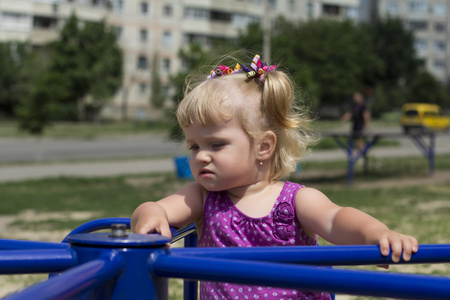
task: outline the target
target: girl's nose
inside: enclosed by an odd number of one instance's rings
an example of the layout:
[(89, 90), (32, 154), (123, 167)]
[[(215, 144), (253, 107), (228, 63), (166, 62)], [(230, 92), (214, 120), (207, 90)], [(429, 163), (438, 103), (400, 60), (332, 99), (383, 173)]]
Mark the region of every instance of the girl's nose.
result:
[(210, 152), (208, 151), (202, 150), (198, 152), (196, 156), (196, 160), (199, 162), (210, 162), (211, 160)]

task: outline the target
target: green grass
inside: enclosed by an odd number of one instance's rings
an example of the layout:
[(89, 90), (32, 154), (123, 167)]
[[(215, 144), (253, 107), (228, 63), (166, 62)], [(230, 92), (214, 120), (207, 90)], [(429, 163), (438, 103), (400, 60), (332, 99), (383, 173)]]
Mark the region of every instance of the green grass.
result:
[[(329, 137), (321, 137), (319, 142), (315, 145), (312, 148), (313, 151), (320, 150), (326, 150), (337, 149), (340, 147), (339, 146), (334, 139), (335, 138)], [(400, 143), (396, 140), (382, 138), (377, 141), (377, 143), (373, 146), (376, 147), (395, 147), (400, 145)]]
[[(157, 174), (142, 177), (138, 176), (88, 179), (80, 178), (66, 177), (0, 184), (0, 193), (2, 197), (2, 204), (0, 208), (0, 215), (13, 215), (25, 210), (32, 210), (38, 213), (89, 211), (94, 213), (99, 217), (129, 217), (135, 208), (142, 202), (158, 200), (173, 191), (174, 187), (179, 186), (183, 183), (176, 180), (173, 174)], [(21, 224), (26, 228), (34, 227), (38, 230), (40, 225), (48, 228), (49, 223), (53, 223), (55, 228), (73, 228), (80, 225), (80, 221), (65, 220), (59, 221), (49, 220), (51, 221), (28, 222), (24, 220), (18, 220), (15, 224)]]
[[(141, 134), (152, 132), (167, 134), (168, 130), (171, 125), (163, 121), (147, 121), (143, 122), (133, 121), (122, 122), (116, 121), (96, 124), (92, 123), (55, 123), (48, 127), (44, 132), (44, 137), (59, 138), (78, 138), (91, 139), (101, 136), (118, 135)], [(10, 121), (2, 121), (0, 124), (0, 137), (17, 138), (29, 137), (31, 135), (24, 131), (18, 128), (17, 123)]]

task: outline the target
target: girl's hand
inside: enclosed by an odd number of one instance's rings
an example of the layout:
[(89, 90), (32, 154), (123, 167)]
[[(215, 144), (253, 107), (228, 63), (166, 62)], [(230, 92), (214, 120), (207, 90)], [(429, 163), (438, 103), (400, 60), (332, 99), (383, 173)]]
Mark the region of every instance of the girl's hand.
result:
[(409, 261), (412, 254), (418, 252), (418, 244), (417, 240), (413, 237), (408, 235), (404, 235), (394, 231), (388, 230), (379, 230), (370, 234), (372, 238), (367, 241), (368, 244), (378, 244), (380, 247), (380, 251), (383, 256), (388, 256), (391, 248), (391, 258), (394, 263), (399, 262), (401, 257), (405, 261)]
[(134, 212), (131, 218), (131, 228), (134, 233), (144, 234), (153, 233), (159, 233), (164, 236), (171, 238), (171, 233), (167, 215), (165, 211), (159, 204), (152, 202), (148, 202), (140, 205)]

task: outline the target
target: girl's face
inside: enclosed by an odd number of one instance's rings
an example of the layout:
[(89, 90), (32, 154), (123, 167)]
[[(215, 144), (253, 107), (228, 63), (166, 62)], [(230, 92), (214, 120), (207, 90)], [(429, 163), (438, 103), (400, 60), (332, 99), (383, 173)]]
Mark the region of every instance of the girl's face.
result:
[(257, 176), (257, 159), (250, 138), (239, 125), (237, 120), (233, 117), (230, 121), (226, 121), (220, 122), (216, 125), (204, 126), (197, 122), (195, 122), (184, 129), (187, 145), (191, 153), (190, 165), (194, 178), (206, 189), (210, 191), (221, 191), (243, 186), (253, 183)]

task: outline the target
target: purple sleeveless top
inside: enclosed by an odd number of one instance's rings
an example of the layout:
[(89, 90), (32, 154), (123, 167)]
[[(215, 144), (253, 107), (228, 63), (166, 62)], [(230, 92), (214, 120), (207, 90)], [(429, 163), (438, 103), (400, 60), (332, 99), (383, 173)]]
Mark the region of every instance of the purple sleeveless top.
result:
[[(203, 217), (203, 227), (201, 236), (197, 243), (199, 247), (246, 247), (302, 245), (313, 246), (317, 245), (317, 240), (310, 237), (303, 231), (295, 213), (295, 199), (297, 191), (304, 186), (290, 182), (286, 182), (271, 211), (268, 215), (260, 218), (252, 218), (241, 212), (231, 201), (226, 191), (214, 192), (208, 192), (205, 202)], [(250, 286), (237, 284), (201, 281), (200, 286), (200, 299), (204, 300), (209, 299), (285, 299), (309, 299), (326, 300), (331, 299), (329, 293), (317, 292), (310, 292), (258, 286)]]

